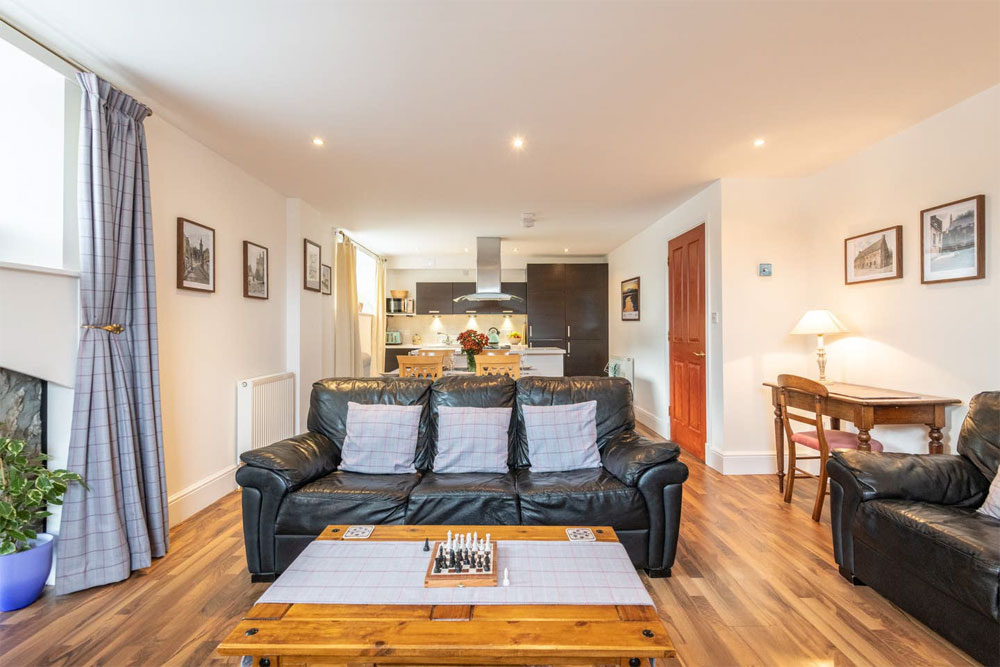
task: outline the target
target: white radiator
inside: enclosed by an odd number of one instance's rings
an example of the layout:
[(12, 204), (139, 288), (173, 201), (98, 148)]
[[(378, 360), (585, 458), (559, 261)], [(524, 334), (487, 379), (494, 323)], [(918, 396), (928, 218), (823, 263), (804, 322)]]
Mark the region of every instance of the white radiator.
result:
[(245, 379), (237, 382), (237, 464), (241, 453), (268, 445), (294, 435), (295, 374), (291, 372)]
[(612, 356), (605, 370), (610, 377), (624, 377), (632, 384), (634, 384), (634, 360), (632, 357), (618, 356)]

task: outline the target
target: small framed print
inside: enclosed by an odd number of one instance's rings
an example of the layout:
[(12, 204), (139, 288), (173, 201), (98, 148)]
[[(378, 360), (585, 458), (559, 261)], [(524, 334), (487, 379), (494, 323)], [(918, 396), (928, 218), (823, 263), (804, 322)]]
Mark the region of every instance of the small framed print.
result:
[(921, 250), (921, 283), (946, 282), (984, 278), (986, 254), (985, 223), (985, 195), (979, 195), (920, 211)]
[(845, 285), (902, 278), (902, 226), (898, 225), (847, 238), (844, 242)]
[(267, 248), (248, 241), (243, 241), (243, 280), (244, 286), (243, 295), (248, 298), (269, 299), (268, 252)]
[(321, 265), (321, 288), (322, 294), (327, 295), (332, 294), (332, 268), (328, 265)]
[(640, 321), (640, 278), (636, 277), (622, 281), (621, 286), (621, 319), (624, 321)]
[(184, 218), (177, 217), (177, 288), (198, 291), (215, 292), (215, 272), (216, 258), (214, 229)]
[(321, 246), (308, 239), (304, 239), (304, 261), (303, 265), (304, 279), (304, 289), (317, 292), (321, 292)]

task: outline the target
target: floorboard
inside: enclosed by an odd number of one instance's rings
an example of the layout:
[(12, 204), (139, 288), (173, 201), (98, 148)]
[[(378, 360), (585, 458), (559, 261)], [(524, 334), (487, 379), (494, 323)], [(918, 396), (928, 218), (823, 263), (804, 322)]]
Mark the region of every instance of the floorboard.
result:
[[(783, 504), (773, 476), (723, 476), (696, 460), (686, 459), (692, 473), (684, 491), (684, 506), (678, 557), (670, 579), (644, 580), (679, 652), (672, 665), (975, 665), (969, 657), (867, 587), (853, 587), (838, 575), (833, 560), (828, 507), (820, 524), (810, 520), (815, 482), (799, 481), (792, 505)], [(238, 661), (214, 656), (214, 647), (266, 589), (267, 584), (251, 584), (245, 568), (238, 492), (228, 495), (172, 530), (170, 554), (121, 583), (58, 598), (48, 589), (40, 600), (26, 609), (0, 614), (0, 665), (235, 665)]]

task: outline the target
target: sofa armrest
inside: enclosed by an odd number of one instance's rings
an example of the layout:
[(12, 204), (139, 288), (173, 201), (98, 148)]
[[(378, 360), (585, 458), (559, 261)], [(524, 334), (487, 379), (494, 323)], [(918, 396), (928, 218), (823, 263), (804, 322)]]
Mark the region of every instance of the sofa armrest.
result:
[(828, 472), (832, 475), (835, 470), (838, 477), (851, 476), (853, 480), (842, 480), (842, 484), (852, 487), (860, 494), (860, 501), (879, 499), (895, 499), (912, 500), (945, 505), (978, 505), (985, 498), (989, 485), (985, 477), (964, 457), (951, 455), (927, 455), (846, 451), (836, 451), (831, 454), (831, 460), (840, 464), (840, 468), (832, 467), (828, 462)]
[(648, 470), (658, 465), (676, 460), (680, 452), (679, 446), (671, 442), (653, 441), (639, 435), (634, 431), (626, 431), (615, 436), (607, 442), (601, 453), (602, 465), (614, 476), (624, 484), (633, 487), (638, 485), (640, 477)]
[(335, 470), (340, 461), (340, 453), (329, 438), (317, 432), (307, 432), (278, 442), (268, 446), (242, 453), (240, 458), (246, 465), (271, 471), (281, 479), (287, 488), (295, 489)]

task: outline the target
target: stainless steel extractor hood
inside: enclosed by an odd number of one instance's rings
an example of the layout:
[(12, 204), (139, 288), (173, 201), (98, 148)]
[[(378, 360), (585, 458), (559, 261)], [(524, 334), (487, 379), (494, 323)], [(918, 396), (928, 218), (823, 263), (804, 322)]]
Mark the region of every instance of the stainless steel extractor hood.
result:
[(500, 237), (477, 237), (477, 258), (476, 293), (456, 297), (453, 301), (524, 301), (521, 297), (501, 292), (501, 267), (500, 263), (501, 241)]

